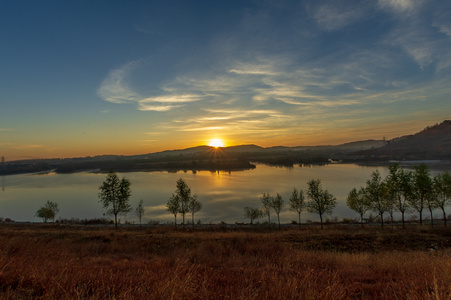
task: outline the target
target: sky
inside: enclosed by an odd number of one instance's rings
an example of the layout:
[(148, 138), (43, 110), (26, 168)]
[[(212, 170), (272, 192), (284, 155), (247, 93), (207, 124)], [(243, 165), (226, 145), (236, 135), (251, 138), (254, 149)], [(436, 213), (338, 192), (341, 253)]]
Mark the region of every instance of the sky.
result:
[(0, 155), (7, 160), (90, 156), (107, 154), (130, 155), (209, 144), (212, 139), (221, 139), (225, 145), (256, 144), (264, 147), (280, 145), (288, 146), (333, 145), (360, 140), (390, 138), (414, 133), (451, 117), (451, 0), (400, 0), (260, 1), (238, 0), (219, 1), (203, 0), (157, 1), (66, 1), (2, 0), (0, 4)]

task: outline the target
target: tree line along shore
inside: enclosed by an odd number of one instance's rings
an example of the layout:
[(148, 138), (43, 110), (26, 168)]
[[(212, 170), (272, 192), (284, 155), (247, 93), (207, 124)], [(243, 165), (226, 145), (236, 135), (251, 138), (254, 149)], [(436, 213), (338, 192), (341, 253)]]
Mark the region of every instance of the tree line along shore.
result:
[[(406, 214), (413, 214), (418, 217), (420, 226), (424, 221), (424, 212), (428, 213), (430, 222), (434, 226), (434, 212), (438, 210), (442, 213), (441, 221), (446, 227), (447, 223), (446, 207), (451, 204), (451, 174), (446, 171), (431, 177), (429, 168), (424, 164), (417, 165), (411, 170), (403, 169), (397, 162), (389, 165), (389, 172), (386, 178), (382, 178), (377, 170), (372, 173), (365, 186), (354, 188), (349, 192), (346, 201), (347, 206), (359, 215), (361, 224), (368, 220), (374, 222), (375, 218), (371, 214), (369, 219), (365, 219), (365, 214), (375, 212), (382, 227), (384, 226), (384, 217), (388, 215), (390, 223), (401, 222), (403, 229), (406, 224)], [(337, 204), (337, 198), (322, 186), (321, 179), (312, 179), (307, 182), (307, 190), (294, 188), (287, 203), (278, 192), (274, 197), (267, 193), (262, 193), (260, 207), (244, 207), (244, 215), (251, 225), (257, 220), (263, 217), (268, 217), (266, 223), (271, 226), (271, 216), (275, 214), (278, 228), (281, 229), (280, 213), (287, 209), (298, 215), (297, 221), (292, 222), (302, 227), (301, 213), (307, 211), (318, 215), (322, 229), (325, 217), (332, 214)], [(131, 182), (125, 178), (120, 179), (114, 171), (109, 172), (106, 179), (99, 188), (99, 201), (105, 210), (105, 214), (114, 217), (114, 223), (117, 228), (119, 222), (118, 216), (134, 211), (139, 220), (140, 227), (146, 211), (142, 199), (134, 210), (129, 202), (131, 194)], [(195, 224), (195, 213), (199, 212), (203, 206), (197, 195), (191, 193), (191, 189), (181, 177), (176, 183), (176, 189), (169, 198), (166, 205), (167, 211), (174, 216), (174, 226), (177, 226), (177, 215), (182, 217), (181, 224), (184, 228), (189, 222), (194, 228)], [(42, 218), (44, 222), (52, 219), (54, 223), (59, 210), (58, 203), (47, 201), (48, 202), (35, 213), (37, 217)], [(396, 212), (400, 213), (402, 219), (398, 222), (393, 218)], [(100, 223), (108, 223), (107, 219), (98, 219)], [(185, 218), (188, 214), (191, 220), (187, 222)], [(346, 222), (350, 223), (348, 218)]]

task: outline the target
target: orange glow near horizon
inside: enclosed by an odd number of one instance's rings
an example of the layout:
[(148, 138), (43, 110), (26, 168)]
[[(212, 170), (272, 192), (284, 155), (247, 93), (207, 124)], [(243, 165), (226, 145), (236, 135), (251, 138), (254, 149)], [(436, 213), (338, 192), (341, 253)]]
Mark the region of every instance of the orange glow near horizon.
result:
[[(393, 138), (416, 133), (429, 124), (433, 124), (437, 120), (427, 120), (421, 123), (417, 120), (394, 123), (388, 123), (381, 125), (370, 125), (346, 128), (314, 128), (293, 134), (273, 135), (269, 136), (243, 133), (234, 130), (227, 134), (223, 132), (212, 133), (208, 132), (200, 134), (192, 132), (175, 133), (168, 131), (163, 134), (145, 135), (139, 132), (135, 134), (120, 133), (121, 139), (119, 143), (117, 138), (112, 138), (108, 135), (100, 135), (103, 129), (88, 136), (78, 137), (73, 133), (69, 132), (63, 137), (57, 138), (50, 135), (45, 138), (38, 138), (34, 136), (16, 136), (8, 143), (0, 140), (0, 159), (3, 155), (5, 162), (16, 160), (66, 158), (82, 157), (104, 155), (141, 155), (149, 153), (155, 153), (168, 150), (177, 150), (204, 145), (208, 145), (217, 149), (224, 147), (253, 144), (263, 147), (282, 146), (292, 147), (297, 146), (337, 145), (345, 143), (371, 139)], [(6, 136), (9, 132), (0, 130), (0, 133)]]

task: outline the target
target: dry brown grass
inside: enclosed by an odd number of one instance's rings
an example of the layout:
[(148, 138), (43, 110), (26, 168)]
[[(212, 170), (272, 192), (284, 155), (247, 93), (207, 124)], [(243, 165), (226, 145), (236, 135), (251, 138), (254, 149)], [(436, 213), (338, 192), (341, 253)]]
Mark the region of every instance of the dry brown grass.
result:
[[(447, 249), (451, 241), (451, 229), (433, 229), (383, 230), (372, 228), (363, 229), (350, 227), (321, 230), (315, 229), (291, 229), (279, 232), (216, 230), (185, 231), (168, 228), (114, 230), (96, 227), (67, 227), (31, 225), (0, 225), (0, 299), (356, 299), (449, 299), (451, 295), (451, 251)], [(428, 253), (427, 248), (431, 242), (442, 246), (435, 254)]]

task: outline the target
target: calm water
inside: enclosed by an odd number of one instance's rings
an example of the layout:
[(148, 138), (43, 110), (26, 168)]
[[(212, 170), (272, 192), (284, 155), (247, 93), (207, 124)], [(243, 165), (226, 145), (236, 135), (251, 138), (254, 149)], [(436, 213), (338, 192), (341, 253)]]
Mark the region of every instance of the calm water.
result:
[[(223, 221), (227, 223), (248, 222), (243, 215), (244, 206), (259, 207), (261, 193), (266, 192), (272, 195), (280, 193), (287, 204), (293, 188), (307, 190), (306, 182), (311, 179), (321, 179), (324, 187), (330, 191), (339, 200), (333, 215), (340, 219), (344, 217), (357, 217), (356, 213), (347, 208), (345, 203), (348, 192), (353, 188), (363, 186), (370, 175), (376, 168), (384, 178), (389, 171), (384, 167), (370, 167), (351, 164), (333, 164), (325, 166), (282, 168), (259, 165), (253, 170), (234, 172), (211, 172), (205, 171), (194, 173), (143, 172), (122, 173), (118, 176), (127, 178), (131, 181), (132, 196), (130, 201), (134, 209), (141, 198), (144, 202), (146, 212), (143, 222), (156, 221), (164, 223), (173, 221), (173, 216), (168, 213), (165, 206), (167, 201), (175, 189), (177, 179), (183, 178), (203, 203), (203, 209), (196, 214), (196, 220), (201, 219), (202, 223), (216, 223)], [(0, 217), (7, 217), (17, 221), (41, 221), (33, 215), (48, 200), (58, 203), (60, 210), (56, 218), (103, 218), (103, 211), (97, 196), (99, 187), (106, 177), (107, 174), (77, 173), (75, 174), (18, 175), (1, 177), (3, 189), (0, 193)], [(297, 219), (296, 212), (284, 211), (281, 215), (281, 222), (287, 223)], [(304, 220), (317, 220), (319, 216), (305, 212), (300, 217)], [(125, 218), (121, 216), (121, 220), (138, 221), (133, 212), (129, 213)]]

